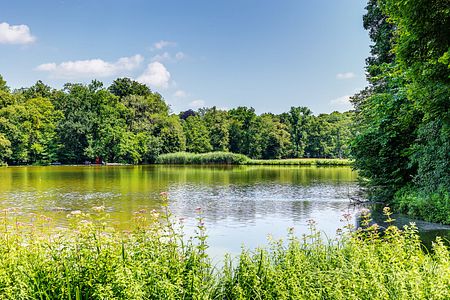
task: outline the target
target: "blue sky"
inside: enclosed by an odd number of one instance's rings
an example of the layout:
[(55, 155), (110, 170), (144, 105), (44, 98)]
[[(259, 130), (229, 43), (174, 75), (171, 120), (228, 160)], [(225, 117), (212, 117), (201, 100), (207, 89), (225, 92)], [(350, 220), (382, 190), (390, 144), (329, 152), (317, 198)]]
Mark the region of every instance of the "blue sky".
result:
[(233, 108), (241, 105), (254, 107), (258, 113), (287, 111), (292, 106), (309, 106), (315, 114), (338, 110), (343, 111), (349, 109), (348, 96), (365, 86), (364, 61), (368, 55), (370, 41), (361, 24), (366, 0), (317, 0), (313, 1), (293, 0), (191, 0), (163, 0), (159, 1), (141, 0), (118, 1), (114, 0), (30, 1), (14, 0), (3, 6), (0, 15), (0, 72), (12, 88), (30, 86), (40, 79), (53, 87), (61, 88), (65, 82), (89, 82), (95, 78), (109, 85), (115, 78), (126, 76), (148, 84), (152, 90), (160, 92), (175, 111), (214, 105), (220, 108)]

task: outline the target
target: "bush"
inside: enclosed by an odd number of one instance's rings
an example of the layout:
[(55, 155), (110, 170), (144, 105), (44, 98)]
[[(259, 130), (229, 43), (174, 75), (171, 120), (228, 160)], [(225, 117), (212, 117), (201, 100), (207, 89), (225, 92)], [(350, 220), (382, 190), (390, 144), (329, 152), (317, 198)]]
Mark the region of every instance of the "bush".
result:
[(423, 192), (411, 187), (406, 187), (397, 192), (394, 198), (394, 208), (398, 211), (409, 215), (410, 216), (432, 222), (435, 222), (445, 224), (450, 224), (450, 196), (449, 192), (443, 189), (433, 192)]

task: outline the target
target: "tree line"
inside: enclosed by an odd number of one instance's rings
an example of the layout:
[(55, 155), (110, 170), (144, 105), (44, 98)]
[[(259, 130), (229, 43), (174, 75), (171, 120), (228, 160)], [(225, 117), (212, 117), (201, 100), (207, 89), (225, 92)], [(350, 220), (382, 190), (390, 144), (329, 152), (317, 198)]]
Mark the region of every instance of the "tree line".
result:
[(244, 154), (252, 158), (270, 159), (311, 157), (340, 158), (348, 157), (350, 141), (352, 137), (353, 112), (313, 115), (310, 109), (303, 107), (293, 107), (287, 112), (280, 114), (265, 113), (258, 116), (253, 108), (244, 107), (222, 110), (215, 107), (184, 111), (179, 114), (171, 113), (170, 108), (159, 93), (151, 91), (147, 86), (127, 78), (118, 78), (108, 87), (95, 80), (88, 84), (68, 83), (61, 89), (54, 89), (39, 81), (31, 87), (11, 90), (0, 75), (0, 161), (11, 165), (60, 163), (69, 164), (100, 161), (124, 163), (152, 163), (160, 154), (184, 151), (196, 153), (215, 151), (226, 151)]
[(391, 199), (398, 210), (425, 219), (450, 224), (450, 11), (449, 0), (369, 0), (363, 20), (372, 40), (371, 55), (366, 61), (368, 87), (353, 97), (356, 114), (357, 133), (352, 148), (355, 164), (361, 175), (369, 179), (372, 194)]

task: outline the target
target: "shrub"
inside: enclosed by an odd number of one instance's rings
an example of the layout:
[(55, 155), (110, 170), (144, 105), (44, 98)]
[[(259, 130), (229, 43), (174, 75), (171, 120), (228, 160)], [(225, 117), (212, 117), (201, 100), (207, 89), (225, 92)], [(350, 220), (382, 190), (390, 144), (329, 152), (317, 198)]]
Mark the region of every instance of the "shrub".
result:
[(394, 206), (397, 211), (407, 214), (413, 217), (422, 219), (427, 221), (445, 224), (450, 224), (450, 196), (449, 192), (443, 189), (433, 192), (422, 192), (414, 188), (406, 187), (397, 192), (394, 198)]

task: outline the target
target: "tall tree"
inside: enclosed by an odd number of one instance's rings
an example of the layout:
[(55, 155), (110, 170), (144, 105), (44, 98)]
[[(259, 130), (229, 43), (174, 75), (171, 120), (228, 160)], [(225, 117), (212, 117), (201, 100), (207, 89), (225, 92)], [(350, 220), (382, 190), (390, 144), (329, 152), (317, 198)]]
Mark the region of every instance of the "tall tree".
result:
[(186, 150), (190, 152), (199, 153), (203, 153), (211, 151), (212, 147), (210, 143), (209, 133), (207, 128), (205, 124), (202, 119), (198, 116), (191, 116), (183, 121), (183, 127), (186, 138)]
[(148, 96), (152, 94), (151, 90), (145, 85), (133, 80), (129, 78), (119, 78), (114, 80), (108, 89), (111, 93), (121, 98), (132, 95), (141, 96)]
[(290, 130), (292, 142), (294, 149), (294, 157), (303, 157), (305, 148), (307, 144), (308, 134), (312, 113), (310, 109), (306, 107), (291, 107), (291, 108), (288, 114), (288, 118), (290, 125)]
[(222, 110), (218, 110), (215, 106), (204, 111), (203, 115), (203, 119), (207, 128), (209, 132), (210, 139), (210, 143), (213, 151), (228, 151), (229, 137), (229, 124), (228, 113)]

